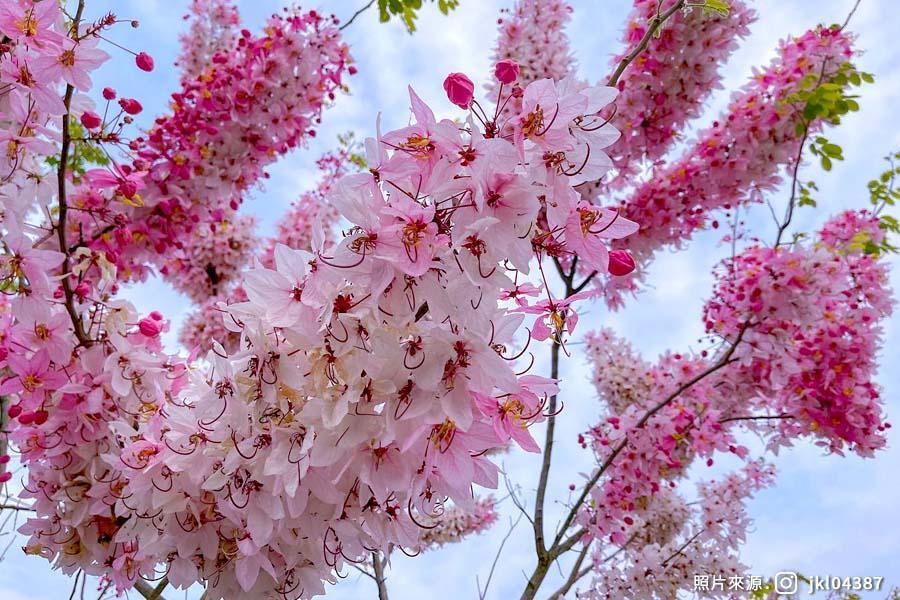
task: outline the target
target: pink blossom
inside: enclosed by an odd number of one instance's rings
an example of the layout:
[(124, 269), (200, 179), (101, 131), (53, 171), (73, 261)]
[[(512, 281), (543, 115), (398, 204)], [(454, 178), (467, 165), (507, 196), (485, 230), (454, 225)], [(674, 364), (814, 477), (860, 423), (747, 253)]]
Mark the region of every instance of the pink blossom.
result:
[(474, 84), (467, 76), (461, 73), (451, 73), (444, 81), (443, 86), (448, 97), (452, 103), (464, 109), (468, 109), (472, 102), (474, 95)]
[(154, 62), (152, 56), (151, 56), (145, 52), (141, 52), (136, 55), (135, 60), (136, 64), (138, 68), (144, 71), (149, 72), (153, 71), (154, 67)]
[(496, 63), (494, 71), (495, 76), (498, 81), (503, 84), (510, 84), (516, 81), (519, 75), (520, 66), (516, 61), (509, 59), (504, 59)]

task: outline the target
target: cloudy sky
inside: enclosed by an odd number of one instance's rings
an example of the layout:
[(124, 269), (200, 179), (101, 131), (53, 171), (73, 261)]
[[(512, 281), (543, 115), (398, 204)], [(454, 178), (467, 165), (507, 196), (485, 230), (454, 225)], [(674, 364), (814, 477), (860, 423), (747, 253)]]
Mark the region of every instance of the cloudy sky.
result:
[[(900, 498), (900, 450), (895, 427), (887, 449), (874, 460), (825, 456), (812, 444), (801, 444), (778, 456), (779, 484), (759, 494), (749, 505), (754, 524), (743, 554), (750, 574), (767, 575), (790, 568), (812, 575), (885, 575), (888, 584), (900, 585), (900, 521), (895, 510)], [(345, 32), (360, 73), (351, 80), (351, 95), (339, 97), (312, 143), (282, 160), (244, 208), (257, 215), (265, 235), (293, 199), (315, 182), (314, 159), (334, 146), (337, 134), (353, 130), (360, 138), (373, 134), (376, 113), (382, 112), (385, 131), (408, 122), (406, 86), (411, 83), (438, 114), (451, 110), (440, 85), (447, 72), (463, 71), (479, 84), (488, 76), (497, 16), (512, 0), (461, 0), (461, 7), (448, 18), (424, 9), (417, 34), (409, 36), (399, 23), (379, 24), (373, 11), (362, 16)], [(827, 175), (810, 165), (803, 177), (820, 183), (819, 209), (800, 212), (797, 228), (810, 231), (830, 213), (867, 204), (866, 182), (882, 171), (881, 156), (900, 148), (896, 109), (900, 96), (900, 45), (893, 39), (900, 23), (891, 0), (863, 0), (849, 28), (858, 34), (859, 67), (876, 75), (876, 84), (862, 91), (862, 112), (851, 116), (829, 136), (843, 147), (847, 160)], [(690, 349), (702, 333), (701, 306), (711, 289), (710, 267), (726, 254), (714, 232), (700, 234), (686, 251), (661, 255), (650, 269), (651, 288), (618, 314), (595, 308), (578, 328), (609, 325), (627, 337), (650, 359), (666, 349)], [(120, 18), (139, 19), (140, 29), (122, 27), (112, 34), (116, 42), (153, 54), (158, 68), (151, 74), (137, 73), (129, 56), (111, 49), (114, 57), (95, 79), (97, 89), (107, 84), (143, 101), (146, 121), (165, 110), (168, 94), (177, 88), (177, 72), (170, 66), (178, 52), (177, 35), (189, 0), (91, 0), (90, 14), (113, 10)], [(388, 581), (392, 599), (477, 597), (476, 576), (483, 582), (515, 510), (505, 501), (501, 521), (493, 530), (468, 543), (415, 558), (396, 559)], [(822, 23), (843, 22), (853, 0), (760, 0), (754, 4), (760, 16), (748, 38), (724, 68), (725, 88), (714, 94), (701, 121), (692, 125), (686, 136), (715, 118), (727, 102), (729, 92), (744, 83), (754, 67), (770, 61), (778, 40)], [(552, 511), (566, 500), (567, 485), (590, 467), (590, 457), (576, 446), (575, 436), (596, 419), (598, 411), (584, 362), (576, 355), (563, 366), (565, 410), (559, 419), (556, 464), (551, 479)], [(606, 79), (610, 55), (619, 49), (619, 32), (632, 3), (627, 0), (572, 0), (575, 10), (569, 32), (581, 77), (594, 82)], [(4, 600), (52, 600), (68, 597), (72, 581), (49, 570), (41, 560), (23, 557), (15, 541), (0, 568), (0, 597)], [(487, 598), (517, 598), (531, 566), (531, 539), (523, 523), (509, 539), (493, 579)], [(900, 319), (887, 323), (881, 375), (889, 417), (900, 414), (900, 371), (892, 368), (900, 356)], [(156, 280), (126, 291), (144, 312), (159, 308), (177, 324), (189, 308), (189, 301)], [(513, 455), (505, 458), (505, 470), (527, 495), (535, 486), (537, 467), (534, 457)], [(256, 30), (266, 15), (280, 9), (281, 0), (238, 0), (246, 26)], [(352, 574), (329, 594), (342, 600), (376, 597), (370, 580)], [(315, 7), (347, 19), (365, 0), (322, 0)], [(771, 222), (761, 210), (748, 216), (764, 232), (772, 230)], [(725, 464), (693, 473), (698, 477), (712, 477), (731, 465)], [(165, 598), (196, 598), (198, 594), (169, 591)], [(547, 356), (536, 364), (534, 373), (547, 372)], [(788, 195), (783, 190), (771, 196), (774, 203), (783, 203)], [(892, 287), (900, 288), (895, 267)]]

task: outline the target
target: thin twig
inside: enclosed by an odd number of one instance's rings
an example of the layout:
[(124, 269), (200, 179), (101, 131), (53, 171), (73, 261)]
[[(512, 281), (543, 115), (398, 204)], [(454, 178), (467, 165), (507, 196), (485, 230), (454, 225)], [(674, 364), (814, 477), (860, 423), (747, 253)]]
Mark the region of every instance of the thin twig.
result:
[(845, 20), (839, 29), (841, 30), (845, 29), (854, 15), (856, 11), (860, 4), (861, 0), (856, 0), (855, 4), (847, 16)]
[(375, 0), (370, 0), (366, 5), (356, 11), (347, 22), (340, 26), (338, 30), (343, 30), (351, 24), (352, 24), (357, 17), (367, 10), (374, 4)]
[(669, 17), (685, 6), (685, 0), (679, 0), (663, 13), (658, 13), (652, 17), (648, 23), (647, 30), (641, 40), (632, 52), (622, 59), (614, 72), (608, 81), (607, 85), (611, 87), (616, 85), (619, 79), (627, 67), (645, 50), (648, 45), (650, 40)]
[(483, 590), (479, 589), (479, 599), (483, 600), (486, 596), (493, 575), (500, 556), (505, 545), (522, 518), (522, 515), (519, 515), (515, 522), (510, 521), (511, 525), (509, 530), (504, 537), (495, 556), (487, 579)]

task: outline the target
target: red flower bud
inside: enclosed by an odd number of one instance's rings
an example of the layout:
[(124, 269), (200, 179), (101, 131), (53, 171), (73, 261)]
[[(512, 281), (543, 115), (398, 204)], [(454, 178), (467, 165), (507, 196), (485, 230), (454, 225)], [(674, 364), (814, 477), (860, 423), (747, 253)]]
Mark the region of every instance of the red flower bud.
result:
[(95, 113), (90, 111), (85, 111), (81, 116), (80, 120), (82, 124), (85, 127), (90, 130), (95, 129), (100, 127), (102, 123), (102, 119)]
[(138, 101), (134, 99), (123, 98), (119, 100), (119, 104), (123, 110), (127, 113), (131, 115), (136, 115), (140, 113), (143, 109), (142, 105)]
[(14, 419), (18, 417), (22, 412), (22, 408), (20, 404), (11, 405), (8, 409), (8, 413), (9, 417)]
[(468, 109), (472, 102), (474, 95), (474, 84), (468, 77), (461, 73), (451, 73), (445, 80), (443, 84), (444, 89), (450, 101), (461, 108)]
[(1, 474), (0, 475), (0, 483), (5, 483), (9, 481), (12, 477), (12, 473), (10, 472), (5, 472)]
[(496, 63), (494, 73), (497, 80), (504, 84), (509, 84), (514, 82), (518, 77), (520, 68), (517, 62), (509, 59), (505, 59)]
[(103, 98), (109, 101), (113, 100), (118, 96), (115, 90), (109, 87), (105, 87), (102, 91)]
[(138, 324), (140, 332), (144, 336), (153, 338), (159, 335), (163, 328), (163, 322), (150, 318), (144, 318)]
[(609, 273), (615, 276), (624, 276), (635, 270), (635, 262), (629, 253), (624, 250), (613, 250), (609, 252), (609, 265), (608, 267)]
[(49, 416), (48, 411), (44, 410), (39, 410), (34, 412), (34, 422), (36, 425), (40, 425), (44, 423), (48, 420)]
[(138, 67), (139, 68), (144, 71), (149, 72), (153, 71), (154, 67), (154, 62), (152, 57), (148, 54), (144, 52), (141, 52), (136, 55), (135, 61)]

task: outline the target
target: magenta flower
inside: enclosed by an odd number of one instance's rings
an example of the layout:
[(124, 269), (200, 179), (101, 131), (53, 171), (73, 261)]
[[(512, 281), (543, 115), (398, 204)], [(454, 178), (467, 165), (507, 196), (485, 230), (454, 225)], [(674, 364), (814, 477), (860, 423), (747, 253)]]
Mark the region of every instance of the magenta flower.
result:
[(474, 84), (467, 76), (461, 73), (451, 73), (445, 80), (443, 84), (444, 89), (451, 102), (461, 108), (466, 109), (470, 107), (474, 97)]
[(519, 75), (520, 66), (516, 61), (509, 59), (505, 59), (496, 63), (494, 73), (497, 80), (504, 84), (510, 84), (516, 81)]
[(144, 71), (149, 72), (153, 71), (154, 67), (154, 61), (151, 55), (145, 52), (141, 52), (136, 55), (135, 60), (136, 64), (140, 69)]

